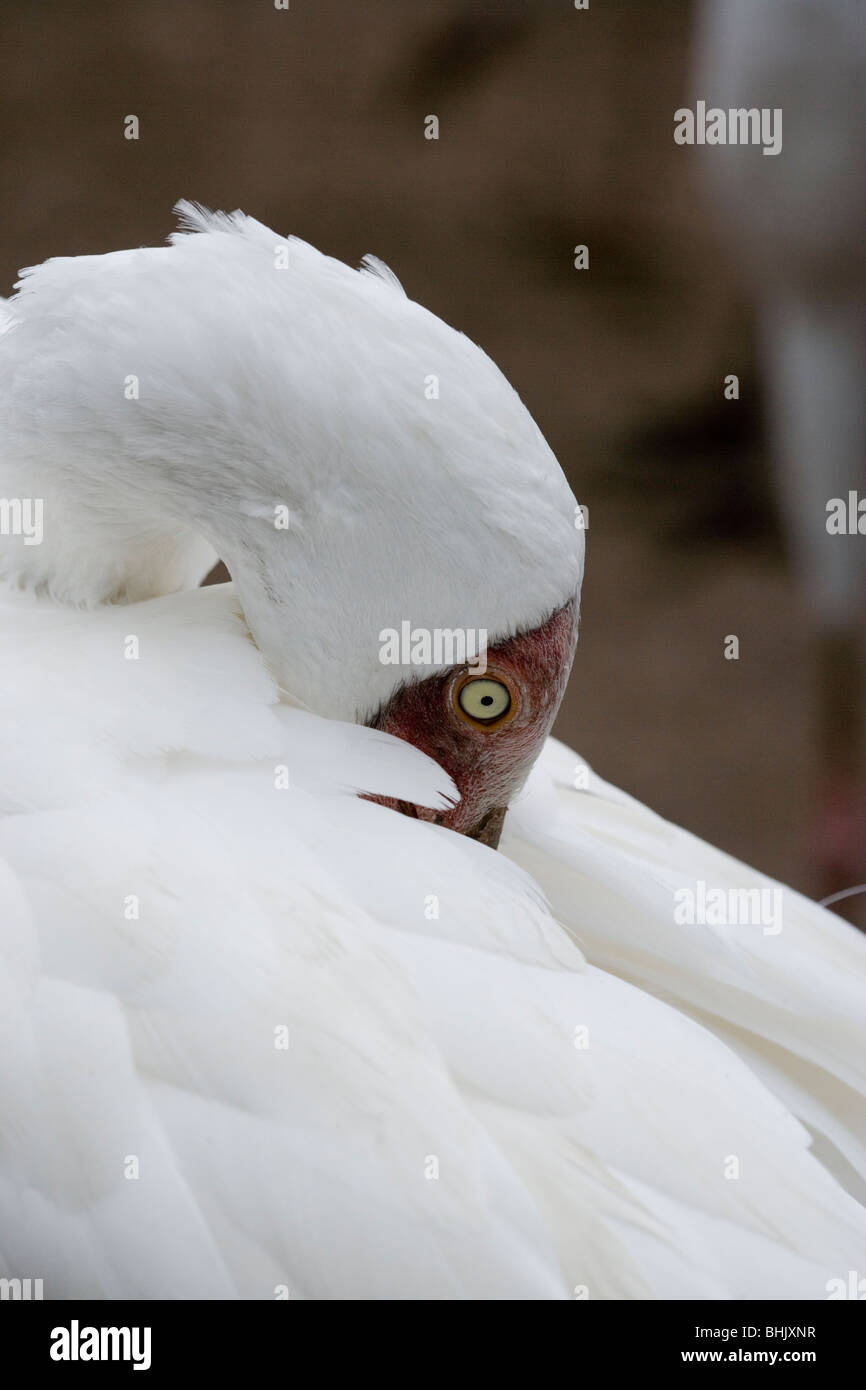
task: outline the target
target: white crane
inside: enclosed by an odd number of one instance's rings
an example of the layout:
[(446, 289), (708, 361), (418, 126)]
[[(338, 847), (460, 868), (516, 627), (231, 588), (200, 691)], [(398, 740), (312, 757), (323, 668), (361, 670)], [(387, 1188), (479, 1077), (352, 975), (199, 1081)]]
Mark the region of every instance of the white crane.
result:
[[(547, 445), (513, 390), (481, 350), (408, 299), (377, 262), (360, 274), (241, 215), (211, 215), (188, 205), (171, 247), (50, 261), (24, 275), (0, 338), (0, 491), (6, 503), (0, 561), (0, 1272), (44, 1279), (45, 1297), (558, 1298), (825, 1298), (865, 1261), (862, 994), (866, 943), (842, 922), (667, 824), (601, 782), (548, 734), (572, 659), (584, 548), (573, 497)], [(446, 630), (488, 633), (485, 669), (423, 647)], [(381, 661), (387, 634), (409, 621), (417, 647), (408, 666)], [(216, 550), (234, 583), (195, 589)]]

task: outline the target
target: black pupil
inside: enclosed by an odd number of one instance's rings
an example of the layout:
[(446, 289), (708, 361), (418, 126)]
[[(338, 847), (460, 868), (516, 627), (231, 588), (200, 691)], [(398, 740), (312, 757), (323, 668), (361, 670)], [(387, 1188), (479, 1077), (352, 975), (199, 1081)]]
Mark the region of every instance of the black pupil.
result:
[(488, 706), (493, 703), (493, 696), (487, 695), (482, 697), (480, 703), (483, 705)]

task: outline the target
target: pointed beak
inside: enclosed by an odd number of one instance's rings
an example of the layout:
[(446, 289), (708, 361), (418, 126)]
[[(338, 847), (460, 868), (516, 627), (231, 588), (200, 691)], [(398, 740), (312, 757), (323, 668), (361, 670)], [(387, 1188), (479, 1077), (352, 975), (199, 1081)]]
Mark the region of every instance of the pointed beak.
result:
[(465, 832), (469, 837), (487, 845), (493, 849), (497, 849), (501, 835), (507, 810), (506, 806), (488, 811), (475, 826)]

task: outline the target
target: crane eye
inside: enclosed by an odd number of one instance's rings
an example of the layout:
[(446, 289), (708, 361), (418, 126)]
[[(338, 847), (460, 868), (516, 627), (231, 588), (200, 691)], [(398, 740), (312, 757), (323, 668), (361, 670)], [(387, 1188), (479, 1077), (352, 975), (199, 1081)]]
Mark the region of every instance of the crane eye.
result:
[(504, 722), (512, 713), (515, 707), (509, 687), (502, 681), (488, 676), (466, 679), (459, 687), (456, 694), (456, 705), (458, 710), (468, 721), (481, 726), (488, 727)]

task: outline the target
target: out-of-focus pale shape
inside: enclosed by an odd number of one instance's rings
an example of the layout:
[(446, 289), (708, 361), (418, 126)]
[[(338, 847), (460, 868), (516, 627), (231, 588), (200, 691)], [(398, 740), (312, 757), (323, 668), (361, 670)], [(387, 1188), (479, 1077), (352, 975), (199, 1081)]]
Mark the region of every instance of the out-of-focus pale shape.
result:
[(747, 276), (756, 311), (778, 487), (791, 558), (819, 632), (820, 681), (818, 743), (823, 776), (813, 848), (828, 892), (866, 876), (866, 803), (863, 790), (866, 687), (863, 677), (863, 646), (866, 629), (866, 5), (855, 0), (707, 0), (700, 13), (694, 83), (695, 96), (722, 108), (782, 108), (784, 144), (778, 157), (764, 157), (759, 148), (741, 145), (707, 146), (702, 165), (722, 235)]

